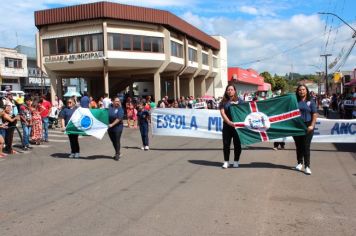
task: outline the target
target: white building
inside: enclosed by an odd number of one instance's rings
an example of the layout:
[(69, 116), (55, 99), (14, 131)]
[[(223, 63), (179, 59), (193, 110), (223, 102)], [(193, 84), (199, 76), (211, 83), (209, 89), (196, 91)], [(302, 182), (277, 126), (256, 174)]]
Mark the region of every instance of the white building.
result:
[(1, 91), (8, 87), (12, 90), (21, 90), (20, 81), (21, 77), (22, 78), (28, 77), (27, 63), (27, 59), (26, 55), (19, 53), (14, 49), (0, 48), (0, 75), (1, 87)]
[(101, 96), (105, 93), (112, 95), (125, 90), (128, 86), (133, 93), (133, 83), (141, 92), (154, 97), (156, 101), (166, 94), (171, 98), (192, 95), (196, 97), (206, 95), (221, 96), (227, 83), (227, 49), (226, 40), (219, 36), (210, 36), (171, 13), (166, 11), (107, 2), (93, 3), (61, 8), (44, 10), (35, 12), (35, 24), (38, 29), (37, 38), (37, 45), (38, 65), (51, 77), (51, 93), (53, 98), (55, 94), (61, 96), (63, 91), (61, 79), (70, 78), (85, 78), (88, 85), (88, 92), (95, 97)]

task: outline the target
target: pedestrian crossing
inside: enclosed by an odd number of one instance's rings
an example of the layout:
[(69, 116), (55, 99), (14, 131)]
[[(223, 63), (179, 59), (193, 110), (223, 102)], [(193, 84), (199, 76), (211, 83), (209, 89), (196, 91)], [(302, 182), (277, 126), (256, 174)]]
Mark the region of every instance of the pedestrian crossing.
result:
[[(42, 142), (41, 145), (30, 145), (35, 149), (40, 148), (38, 149), (48, 148), (55, 145), (60, 143), (64, 143), (68, 142), (68, 136), (58, 129), (57, 130), (49, 129), (49, 142)], [(13, 139), (13, 143), (14, 151), (15, 149), (18, 153), (23, 154), (30, 153), (32, 149), (27, 150), (23, 150), (22, 147), (22, 141), (20, 136), (18, 132), (16, 131), (15, 131)], [(22, 136), (22, 130), (20, 127), (19, 130)], [(78, 137), (81, 138), (83, 137)]]

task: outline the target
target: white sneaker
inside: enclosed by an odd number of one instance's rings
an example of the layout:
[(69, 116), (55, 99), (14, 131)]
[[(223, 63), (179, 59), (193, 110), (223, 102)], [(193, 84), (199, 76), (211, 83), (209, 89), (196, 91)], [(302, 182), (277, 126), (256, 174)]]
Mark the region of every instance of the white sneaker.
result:
[(67, 157), (72, 158), (74, 158), (75, 154), (76, 153), (72, 153)]
[(143, 146), (142, 145), (141, 150), (144, 150), (146, 148)]
[(229, 162), (224, 162), (223, 166), (222, 167), (223, 169), (227, 169), (229, 166)]
[(233, 166), (233, 168), (238, 168), (239, 167), (239, 163), (236, 161), (234, 161)]
[(312, 174), (311, 169), (308, 167), (306, 167), (305, 170), (305, 174), (310, 175)]
[(145, 146), (144, 149), (145, 150), (149, 150), (149, 146)]
[(75, 153), (74, 158), (75, 158), (79, 159), (80, 157), (80, 153)]
[(279, 149), (276, 147), (274, 147), (273, 150), (277, 151)]
[(301, 171), (302, 169), (302, 164), (298, 163), (300, 164), (296, 164), (298, 165), (295, 167), (296, 170)]

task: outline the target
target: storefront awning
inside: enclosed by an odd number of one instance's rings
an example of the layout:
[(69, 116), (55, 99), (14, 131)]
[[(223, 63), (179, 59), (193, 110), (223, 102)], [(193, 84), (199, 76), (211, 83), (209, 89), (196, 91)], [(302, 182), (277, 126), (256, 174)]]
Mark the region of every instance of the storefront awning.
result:
[(351, 82), (345, 83), (345, 86), (356, 86), (356, 79), (354, 80), (349, 81)]
[(262, 86), (263, 86), (264, 82), (264, 78), (261, 76), (260, 76), (258, 72), (252, 69), (248, 69), (246, 70), (241, 68), (235, 67), (231, 68), (228, 68), (228, 81), (234, 81), (242, 83), (247, 84)]

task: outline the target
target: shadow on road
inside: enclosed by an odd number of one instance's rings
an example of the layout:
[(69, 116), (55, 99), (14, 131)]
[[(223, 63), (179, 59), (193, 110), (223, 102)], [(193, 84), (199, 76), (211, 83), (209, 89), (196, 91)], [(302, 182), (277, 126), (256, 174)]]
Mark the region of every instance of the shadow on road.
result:
[[(293, 168), (289, 166), (282, 165), (270, 163), (262, 162), (252, 162), (248, 164), (241, 164), (240, 163), (239, 168), (276, 168), (280, 169), (293, 170)], [(222, 166), (222, 162), (209, 161), (205, 160), (188, 160), (189, 162), (193, 164), (207, 166), (220, 167)]]
[[(154, 148), (150, 147), (150, 150), (161, 151), (222, 151), (222, 148)], [(135, 147), (126, 146), (122, 148), (131, 149), (140, 149), (140, 148), (135, 146)]]
[(346, 152), (351, 152), (356, 153), (356, 145), (353, 143), (334, 143), (334, 145), (337, 150), (337, 151)]
[[(104, 155), (90, 155), (92, 156), (88, 156), (86, 157), (82, 156), (78, 159), (87, 160), (104, 159), (111, 159), (112, 161), (113, 157)], [(53, 153), (55, 154), (51, 154), (50, 156), (56, 158), (64, 158), (69, 159), (69, 154), (67, 153)]]

